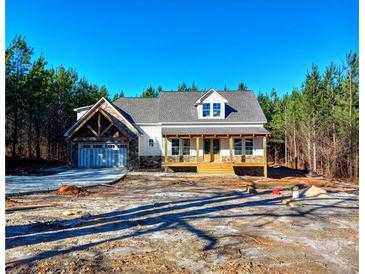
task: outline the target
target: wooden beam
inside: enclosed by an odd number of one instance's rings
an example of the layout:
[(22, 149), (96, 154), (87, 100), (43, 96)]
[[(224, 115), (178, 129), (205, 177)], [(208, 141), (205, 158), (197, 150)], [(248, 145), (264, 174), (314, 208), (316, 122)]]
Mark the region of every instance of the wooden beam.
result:
[(200, 150), (199, 145), (200, 145), (199, 142), (200, 140), (198, 136), (196, 139), (196, 162), (199, 162), (199, 148)]
[(100, 138), (101, 134), (101, 115), (99, 111), (98, 116), (98, 135)]
[(97, 137), (99, 137), (98, 133), (89, 125), (88, 124), (86, 125), (89, 130)]
[(100, 137), (102, 137), (113, 125), (114, 124), (109, 124), (109, 126), (103, 130), (99, 136)]
[(267, 136), (264, 136), (263, 139), (264, 155), (264, 177), (267, 177)]
[[(164, 159), (165, 165), (167, 164), (167, 137), (164, 137), (164, 156), (165, 154)], [(167, 171), (167, 166), (165, 166), (165, 171), (166, 173)]]
[(71, 140), (74, 142), (88, 142), (93, 141), (106, 142), (110, 141), (111, 142), (124, 142), (128, 140), (129, 139), (124, 138), (120, 138), (102, 137), (77, 137)]
[(230, 161), (233, 162), (233, 139), (231, 136), (229, 139), (230, 156)]
[(86, 124), (89, 119), (97, 112), (99, 108), (96, 108), (92, 113), (88, 114), (88, 116), (74, 129), (73, 130), (69, 136), (68, 138), (71, 138), (82, 126)]

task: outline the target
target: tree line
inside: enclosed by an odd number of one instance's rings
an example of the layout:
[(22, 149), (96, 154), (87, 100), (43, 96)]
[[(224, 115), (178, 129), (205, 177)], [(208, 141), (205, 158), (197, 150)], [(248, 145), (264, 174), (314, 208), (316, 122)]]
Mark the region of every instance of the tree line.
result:
[(358, 54), (350, 52), (346, 57), (343, 64), (330, 63), (321, 74), (319, 70), (315, 64), (307, 73), (300, 89), (296, 89), (282, 97), (278, 96), (276, 91), (272, 90), (270, 94), (258, 94), (258, 100), (269, 122), (266, 127), (271, 133), (269, 145), (269, 159), (276, 164), (283, 164), (289, 167), (305, 169), (314, 173), (320, 173), (333, 177), (344, 177), (358, 180), (359, 168), (359, 61)]

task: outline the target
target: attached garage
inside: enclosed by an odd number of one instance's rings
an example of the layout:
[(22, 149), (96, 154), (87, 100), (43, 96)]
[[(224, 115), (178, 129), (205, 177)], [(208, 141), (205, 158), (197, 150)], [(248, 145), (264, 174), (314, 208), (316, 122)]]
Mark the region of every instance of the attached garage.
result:
[(78, 167), (83, 168), (91, 168), (114, 167), (125, 167), (127, 164), (127, 148), (125, 144), (121, 144), (99, 143), (95, 144), (89, 143), (79, 143), (79, 158)]
[(105, 98), (102, 98), (77, 120), (77, 121), (65, 134), (68, 147), (68, 165), (72, 167), (87, 168), (101, 168), (122, 167), (131, 168), (138, 167), (138, 137), (141, 133), (134, 125), (129, 116), (125, 117), (125, 113), (118, 109)]

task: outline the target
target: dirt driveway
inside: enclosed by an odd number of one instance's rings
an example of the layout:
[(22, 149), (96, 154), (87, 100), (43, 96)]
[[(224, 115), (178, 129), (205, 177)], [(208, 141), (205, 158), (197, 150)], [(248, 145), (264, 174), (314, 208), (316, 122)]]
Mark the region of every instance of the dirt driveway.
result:
[(8, 273), (146, 273), (358, 273), (358, 195), (344, 192), (330, 193), (316, 197), (302, 199), (295, 203), (287, 205), (281, 202), (290, 193), (274, 196), (266, 189), (254, 194), (247, 194), (239, 177), (191, 177), (161, 176), (157, 174), (144, 175), (131, 173), (114, 186), (100, 186), (88, 189), (93, 192), (88, 196), (61, 196), (54, 193), (46, 193), (12, 197), (16, 201), (9, 202), (6, 211), (6, 261)]

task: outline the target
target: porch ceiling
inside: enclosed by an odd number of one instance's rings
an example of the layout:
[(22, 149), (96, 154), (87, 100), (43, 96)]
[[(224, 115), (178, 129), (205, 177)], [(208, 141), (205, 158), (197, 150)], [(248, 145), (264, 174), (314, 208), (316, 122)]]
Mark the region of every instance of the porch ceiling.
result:
[(263, 127), (235, 127), (227, 128), (202, 127), (198, 128), (162, 128), (162, 136), (174, 136), (185, 135), (183, 136), (192, 135), (207, 135), (211, 136), (218, 135), (237, 135), (235, 136), (244, 135), (260, 135), (265, 136), (271, 133)]

